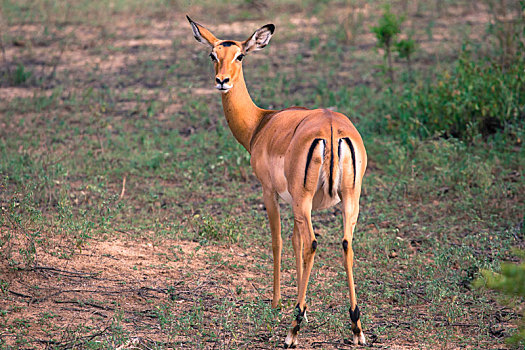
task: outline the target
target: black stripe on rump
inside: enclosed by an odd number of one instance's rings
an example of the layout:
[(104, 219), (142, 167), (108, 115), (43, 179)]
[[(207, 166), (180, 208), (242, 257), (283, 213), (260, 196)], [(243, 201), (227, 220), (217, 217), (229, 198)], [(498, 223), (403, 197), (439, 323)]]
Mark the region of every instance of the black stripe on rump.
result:
[(306, 183), (307, 175), (309, 167), (313, 154), (314, 151), (319, 142), (324, 140), (320, 138), (315, 138), (310, 147), (307, 155), (307, 159), (305, 168), (304, 185), (305, 187), (306, 185)]
[(330, 196), (332, 196), (333, 186), (333, 169), (334, 165), (333, 144), (333, 129), (331, 125), (331, 134), (330, 139), (331, 143), (330, 154), (330, 165), (329, 180), (329, 185), (328, 192)]
[[(356, 169), (355, 152), (353, 145), (351, 141), (348, 137), (346, 137), (341, 140), (343, 140), (347, 143), (350, 149), (352, 158), (353, 176), (353, 188), (355, 188), (356, 173)], [(340, 148), (339, 150), (339, 158), (340, 156)]]

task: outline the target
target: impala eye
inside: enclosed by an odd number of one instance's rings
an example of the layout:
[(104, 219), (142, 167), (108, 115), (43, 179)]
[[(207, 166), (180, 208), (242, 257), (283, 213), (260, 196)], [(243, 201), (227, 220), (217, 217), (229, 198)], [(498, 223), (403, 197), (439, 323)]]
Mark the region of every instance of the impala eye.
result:
[(215, 54), (213, 53), (212, 53), (208, 56), (210, 56), (211, 60), (215, 62), (215, 61), (219, 61), (218, 60)]
[(243, 61), (241, 60), (246, 56), (243, 54), (239, 54), (241, 55), (238, 55), (236, 59), (239, 61)]

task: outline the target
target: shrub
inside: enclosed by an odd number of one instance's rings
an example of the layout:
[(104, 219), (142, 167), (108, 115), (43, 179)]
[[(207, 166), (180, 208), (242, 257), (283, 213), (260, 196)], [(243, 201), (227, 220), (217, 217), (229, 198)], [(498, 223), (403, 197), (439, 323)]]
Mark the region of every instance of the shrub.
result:
[(415, 51), (417, 46), (415, 41), (410, 37), (407, 39), (402, 39), (398, 41), (395, 45), (396, 51), (397, 51), (400, 58), (403, 58), (407, 60), (408, 67), (410, 76), (411, 79), (412, 77), (412, 59), (411, 61), (412, 56)]
[[(525, 65), (523, 60), (517, 59), (506, 68), (492, 62), (471, 59), (469, 53), (464, 51), (452, 72), (439, 72), (433, 80), (428, 80), (415, 86), (407, 84), (401, 93), (392, 92), (386, 95), (390, 100), (387, 113), (391, 119), (386, 119), (385, 129), (407, 139), (410, 135), (422, 138), (437, 136), (458, 138), (471, 143), (478, 135), (486, 136), (501, 132), (512, 133), (516, 127), (522, 128), (525, 117)], [(517, 134), (514, 134), (515, 141), (520, 142)]]
[[(482, 270), (482, 277), (475, 281), (475, 285), (479, 287), (485, 287), (490, 289), (499, 291), (508, 296), (520, 298), (522, 302), (525, 297), (525, 261), (522, 261), (525, 257), (525, 250), (517, 253), (521, 256), (522, 260), (520, 264), (504, 263), (501, 266), (501, 272), (499, 273), (487, 270)], [(509, 343), (519, 346), (525, 346), (525, 313), (524, 314), (519, 322), (517, 332), (509, 339)], [(519, 309), (517, 305), (516, 309)], [(521, 311), (525, 312), (525, 309)]]
[(393, 82), (393, 71), (391, 55), (392, 46), (397, 36), (401, 31), (401, 23), (403, 22), (403, 18), (397, 16), (390, 11), (390, 7), (387, 6), (377, 26), (372, 27), (372, 32), (375, 34), (378, 41), (378, 46), (383, 48), (385, 52), (385, 57), (387, 61), (388, 65), (388, 69), (390, 78)]

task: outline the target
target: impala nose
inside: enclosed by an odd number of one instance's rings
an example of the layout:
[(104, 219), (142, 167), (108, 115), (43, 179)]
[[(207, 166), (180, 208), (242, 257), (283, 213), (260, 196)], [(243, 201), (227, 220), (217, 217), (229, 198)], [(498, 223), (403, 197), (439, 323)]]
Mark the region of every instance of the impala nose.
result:
[(216, 77), (216, 82), (221, 85), (228, 83), (230, 80), (229, 78), (225, 78), (221, 81), (222, 80), (218, 77)]

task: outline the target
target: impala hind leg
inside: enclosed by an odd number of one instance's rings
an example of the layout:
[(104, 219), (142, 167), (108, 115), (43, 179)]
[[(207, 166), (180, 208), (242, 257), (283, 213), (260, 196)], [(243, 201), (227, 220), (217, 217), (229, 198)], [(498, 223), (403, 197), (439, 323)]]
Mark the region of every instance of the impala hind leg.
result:
[(273, 268), (273, 291), (272, 308), (277, 308), (280, 304), (281, 299), (280, 282), (281, 258), (282, 246), (281, 227), (279, 207), (277, 197), (275, 193), (269, 190), (263, 190), (263, 198), (269, 220), (272, 237)]
[[(301, 284), (303, 273), (303, 240), (299, 231), (298, 227), (295, 223), (293, 229), (292, 242), (293, 248), (296, 260), (296, 276), (297, 290), (298, 296), (300, 293)], [(295, 319), (292, 324), (292, 328), (289, 332), (285, 340), (285, 348), (291, 347), (295, 347), (298, 342), (298, 332), (301, 326), (299, 326), (303, 319), (301, 317), (298, 321), (298, 317), (300, 314), (303, 318), (306, 315), (296, 306), (294, 313)]]
[[(315, 253), (317, 246), (311, 222), (311, 215), (310, 213), (311, 207), (299, 214), (294, 211), (294, 231), (292, 239), (296, 258), (297, 269), (298, 297), (296, 306), (294, 310), (294, 319), (285, 341), (285, 347), (293, 347), (297, 345), (298, 341), (298, 333), (303, 319), (307, 322), (306, 313), (306, 293), (309, 279), (313, 265)], [(303, 266), (303, 258), (304, 260), (304, 269)]]
[(344, 235), (342, 244), (344, 257), (344, 265), (347, 275), (350, 299), (350, 311), (351, 326), (353, 334), (353, 341), (355, 345), (359, 344), (366, 345), (366, 342), (360, 319), (360, 312), (357, 303), (353, 274), (353, 269), (354, 253), (352, 247), (353, 234), (359, 211), (359, 193), (350, 193), (348, 194), (343, 194), (343, 217)]

